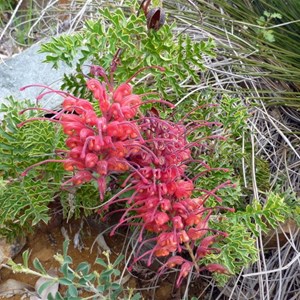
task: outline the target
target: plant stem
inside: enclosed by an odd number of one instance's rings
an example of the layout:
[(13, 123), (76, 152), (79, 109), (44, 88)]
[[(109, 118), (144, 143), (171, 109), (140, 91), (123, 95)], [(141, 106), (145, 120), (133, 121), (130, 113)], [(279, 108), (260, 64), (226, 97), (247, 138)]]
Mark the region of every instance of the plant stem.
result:
[(198, 274), (200, 270), (195, 257), (193, 252), (189, 244), (187, 243), (185, 243), (185, 245), (193, 262), (196, 270), (197, 272)]

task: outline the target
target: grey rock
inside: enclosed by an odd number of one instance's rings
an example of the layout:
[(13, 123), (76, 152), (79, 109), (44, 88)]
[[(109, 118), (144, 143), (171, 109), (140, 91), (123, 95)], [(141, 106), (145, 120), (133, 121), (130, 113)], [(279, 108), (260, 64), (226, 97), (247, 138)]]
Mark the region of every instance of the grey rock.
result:
[(24, 246), (26, 242), (26, 238), (22, 237), (20, 237), (8, 242), (5, 238), (1, 238), (0, 241), (0, 267), (1, 269), (1, 264), (5, 264), (8, 259), (13, 258), (21, 251)]
[[(0, 62), (0, 103), (5, 102), (5, 97), (12, 96), (20, 101), (23, 99), (28, 99), (35, 101), (37, 96), (46, 89), (35, 87), (29, 88), (21, 92), (20, 88), (27, 85), (34, 84), (42, 84), (56, 89), (60, 87), (62, 78), (65, 73), (68, 74), (72, 72), (72, 70), (68, 65), (61, 64), (58, 70), (52, 68), (51, 64), (42, 62), (45, 58), (45, 54), (38, 53), (41, 43), (46, 41), (41, 41), (19, 54), (5, 61)], [(42, 101), (42, 106), (46, 108), (55, 108), (61, 103), (62, 99), (61, 97), (55, 94), (49, 94)]]

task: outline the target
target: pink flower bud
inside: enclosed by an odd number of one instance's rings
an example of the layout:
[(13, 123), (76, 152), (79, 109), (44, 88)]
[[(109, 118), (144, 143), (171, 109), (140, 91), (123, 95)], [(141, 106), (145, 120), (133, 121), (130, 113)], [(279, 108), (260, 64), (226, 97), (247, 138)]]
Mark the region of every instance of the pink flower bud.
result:
[(197, 240), (204, 236), (207, 232), (207, 230), (201, 230), (194, 228), (189, 228), (188, 232), (187, 233), (190, 239), (193, 240)]
[(98, 188), (100, 196), (100, 199), (103, 200), (104, 198), (104, 197), (106, 190), (106, 180), (104, 176), (102, 176), (97, 179)]
[(215, 237), (216, 239), (217, 235), (212, 235), (214, 236), (210, 236), (203, 238), (201, 242), (196, 251), (197, 258), (201, 258), (205, 256), (210, 253), (209, 245), (210, 247), (215, 241)]
[(186, 219), (185, 218), (185, 223), (187, 226), (191, 226), (196, 225), (200, 222), (201, 218), (201, 216), (196, 215), (192, 213), (191, 214), (190, 213)]
[(72, 148), (76, 147), (77, 146), (83, 146), (83, 144), (78, 136), (71, 136), (67, 138), (66, 143), (67, 147), (71, 149)]
[[(84, 111), (88, 111), (89, 110), (93, 111), (94, 109), (91, 103), (87, 100), (83, 99), (79, 99), (76, 104), (76, 106), (75, 110), (78, 114), (82, 114)], [(80, 109), (81, 108), (83, 109)]]
[(176, 265), (180, 265), (186, 260), (180, 256), (173, 256), (171, 257), (170, 257), (166, 263), (166, 265), (168, 268), (172, 268), (176, 266)]
[(171, 205), (171, 201), (168, 199), (165, 199), (161, 200), (160, 204), (161, 210), (165, 211), (169, 211), (172, 207)]
[(63, 165), (64, 169), (67, 171), (74, 171), (75, 168), (79, 170), (83, 170), (84, 168), (84, 164), (80, 161), (73, 159), (69, 159), (71, 158), (67, 159), (66, 159)]
[(73, 184), (75, 185), (79, 185), (83, 183), (89, 182), (92, 178), (92, 174), (88, 171), (82, 170), (84, 171), (79, 171), (72, 179)]
[(121, 107), (119, 103), (114, 103), (110, 106), (109, 111), (109, 116), (110, 116), (114, 119), (120, 121), (124, 120), (125, 118), (121, 109)]
[(70, 157), (74, 159), (80, 158), (82, 151), (83, 147), (81, 146), (77, 146), (75, 147), (69, 151), (69, 157)]
[(169, 216), (164, 212), (157, 212), (155, 215), (155, 221), (158, 226), (159, 224), (159, 226), (164, 224), (168, 222), (169, 220)]
[(180, 216), (176, 216), (172, 218), (173, 227), (176, 229), (183, 229), (184, 227), (184, 223), (183, 225), (182, 218)]
[(168, 256), (170, 253), (169, 249), (166, 247), (160, 247), (154, 251), (155, 256), (160, 257)]
[(159, 200), (157, 197), (150, 197), (145, 201), (145, 205), (147, 208), (148, 209), (156, 208), (158, 206)]
[(86, 124), (91, 126), (95, 126), (97, 123), (97, 117), (96, 113), (92, 110), (87, 110), (89, 111), (85, 111), (83, 115), (83, 119)]
[(190, 241), (190, 239), (185, 230), (181, 230), (178, 235), (180, 243), (186, 243)]
[(68, 96), (68, 97), (65, 98), (62, 104), (64, 110), (68, 111), (72, 111), (74, 110), (73, 108), (76, 104), (78, 100), (73, 97)]
[[(88, 89), (93, 92), (97, 94), (97, 96), (99, 95), (96, 93), (100, 93), (100, 90), (103, 89), (103, 88), (100, 82), (97, 80), (93, 78), (92, 78), (90, 79), (86, 82), (86, 84)], [(99, 97), (94, 97), (97, 99)]]
[(193, 263), (188, 261), (185, 261), (182, 265), (180, 271), (179, 276), (176, 282), (176, 286), (179, 287), (183, 279), (184, 278), (188, 275), (191, 270), (193, 266)]
[(68, 122), (76, 124), (74, 123), (80, 123), (84, 125), (84, 123), (83, 119), (79, 116), (75, 114), (63, 114), (61, 118), (62, 123), (68, 123)]
[(83, 124), (76, 122), (61, 122), (61, 125), (62, 123), (64, 133), (70, 136), (77, 135), (78, 135), (84, 126)]
[(108, 164), (107, 161), (103, 160), (99, 161), (97, 163), (97, 173), (100, 175), (107, 175)]
[(122, 132), (120, 130), (120, 125), (118, 121), (114, 121), (107, 124), (107, 131), (106, 129), (107, 135), (108, 135), (112, 137), (118, 137), (122, 136)]
[(125, 106), (121, 107), (122, 114), (123, 116), (126, 120), (130, 120), (130, 119), (134, 118), (137, 112), (137, 108), (131, 108), (128, 106)]
[(88, 148), (91, 151), (96, 151), (96, 152), (101, 150), (104, 144), (104, 143), (100, 136), (96, 136), (94, 137), (89, 141)]
[(85, 166), (88, 168), (92, 168), (97, 165), (98, 160), (98, 156), (96, 154), (92, 153), (87, 153), (85, 157)]
[(83, 128), (80, 130), (79, 137), (80, 135), (80, 140), (83, 142), (85, 142), (86, 138), (90, 136), (94, 136), (94, 131), (91, 129), (87, 128)]
[(214, 272), (222, 274), (230, 274), (228, 270), (223, 266), (219, 264), (213, 263), (212, 264), (208, 264), (208, 265), (204, 267), (210, 272)]
[(106, 113), (108, 110), (110, 106), (110, 104), (108, 101), (108, 97), (105, 88), (104, 84), (102, 84), (97, 80), (93, 78), (87, 81), (87, 86), (93, 93), (94, 98), (98, 100), (99, 102), (99, 106), (102, 113)]
[(175, 196), (180, 199), (182, 198), (186, 198), (190, 197), (193, 191), (194, 187), (193, 183), (189, 181), (180, 180), (176, 182), (176, 185)]
[(123, 99), (123, 97), (130, 95), (132, 91), (132, 87), (128, 83), (124, 83), (120, 85), (119, 86), (114, 92), (113, 95), (113, 100), (116, 102), (121, 103)]
[(122, 102), (121, 103), (122, 107), (126, 107), (127, 106), (132, 108), (133, 107), (137, 109), (138, 107), (142, 102), (140, 96), (135, 94), (131, 94), (123, 98)]

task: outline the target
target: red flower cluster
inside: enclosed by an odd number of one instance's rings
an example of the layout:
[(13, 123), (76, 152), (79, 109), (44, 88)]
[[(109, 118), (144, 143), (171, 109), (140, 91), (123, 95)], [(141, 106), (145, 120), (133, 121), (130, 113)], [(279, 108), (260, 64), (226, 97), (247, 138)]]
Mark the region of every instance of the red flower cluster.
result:
[[(123, 215), (111, 234), (115, 232), (118, 227), (124, 225), (137, 225), (141, 227), (140, 236), (141, 246), (145, 243), (144, 232), (151, 232), (154, 236), (156, 243), (155, 247), (144, 254), (135, 256), (136, 261), (148, 255), (148, 264), (151, 264), (153, 256), (168, 256), (172, 254), (189, 253), (191, 261), (185, 259), (178, 255), (171, 257), (163, 267), (181, 266), (181, 270), (178, 285), (194, 266), (199, 272), (198, 262), (206, 255), (219, 250), (211, 247), (219, 237), (226, 237), (226, 233), (216, 231), (209, 228), (209, 219), (214, 209), (204, 207), (206, 199), (211, 196), (219, 200), (215, 194), (218, 189), (230, 185), (230, 181), (210, 191), (206, 191), (199, 197), (193, 197), (194, 183), (185, 175), (188, 163), (192, 161), (191, 150), (196, 144), (187, 142), (188, 129), (183, 123), (176, 124), (170, 121), (164, 120), (155, 115), (143, 116), (139, 110), (142, 95), (133, 94), (130, 82), (133, 77), (115, 89), (101, 67), (92, 66), (91, 74), (105, 78), (103, 83), (94, 78), (87, 80), (87, 85), (98, 105), (99, 109), (87, 100), (77, 98), (68, 94), (59, 93), (64, 95), (63, 110), (56, 113), (51, 121), (60, 123), (67, 137), (66, 142), (67, 147), (66, 156), (63, 160), (46, 160), (30, 167), (22, 174), (24, 175), (34, 166), (53, 161), (63, 162), (64, 169), (74, 174), (64, 185), (71, 183), (75, 185), (81, 185), (94, 179), (98, 184), (100, 199), (104, 200), (107, 178), (114, 173), (129, 173), (123, 185), (130, 185), (125, 191), (131, 190), (131, 197), (121, 198), (119, 193), (107, 202), (106, 207), (114, 203), (124, 203)], [(209, 271), (225, 272), (223, 266), (206, 266)], [(148, 102), (168, 103), (161, 100), (148, 100)], [(213, 170), (206, 164), (201, 163), (209, 171)], [(29, 119), (21, 125), (36, 119)]]

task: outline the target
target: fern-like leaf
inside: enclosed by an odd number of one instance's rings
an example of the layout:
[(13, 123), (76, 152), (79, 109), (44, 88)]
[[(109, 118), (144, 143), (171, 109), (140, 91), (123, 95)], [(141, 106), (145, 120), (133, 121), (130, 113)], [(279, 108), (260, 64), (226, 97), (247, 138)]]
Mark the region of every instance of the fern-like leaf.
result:
[(259, 229), (264, 232), (266, 232), (271, 228), (275, 228), (279, 222), (283, 222), (288, 209), (284, 201), (284, 198), (280, 197), (278, 194), (270, 193), (268, 197), (264, 206), (262, 205), (256, 200), (250, 205), (246, 207), (245, 211), (239, 211), (234, 213), (228, 214), (228, 217), (232, 219), (235, 223), (243, 222), (247, 227), (254, 235), (258, 236), (259, 232)]

